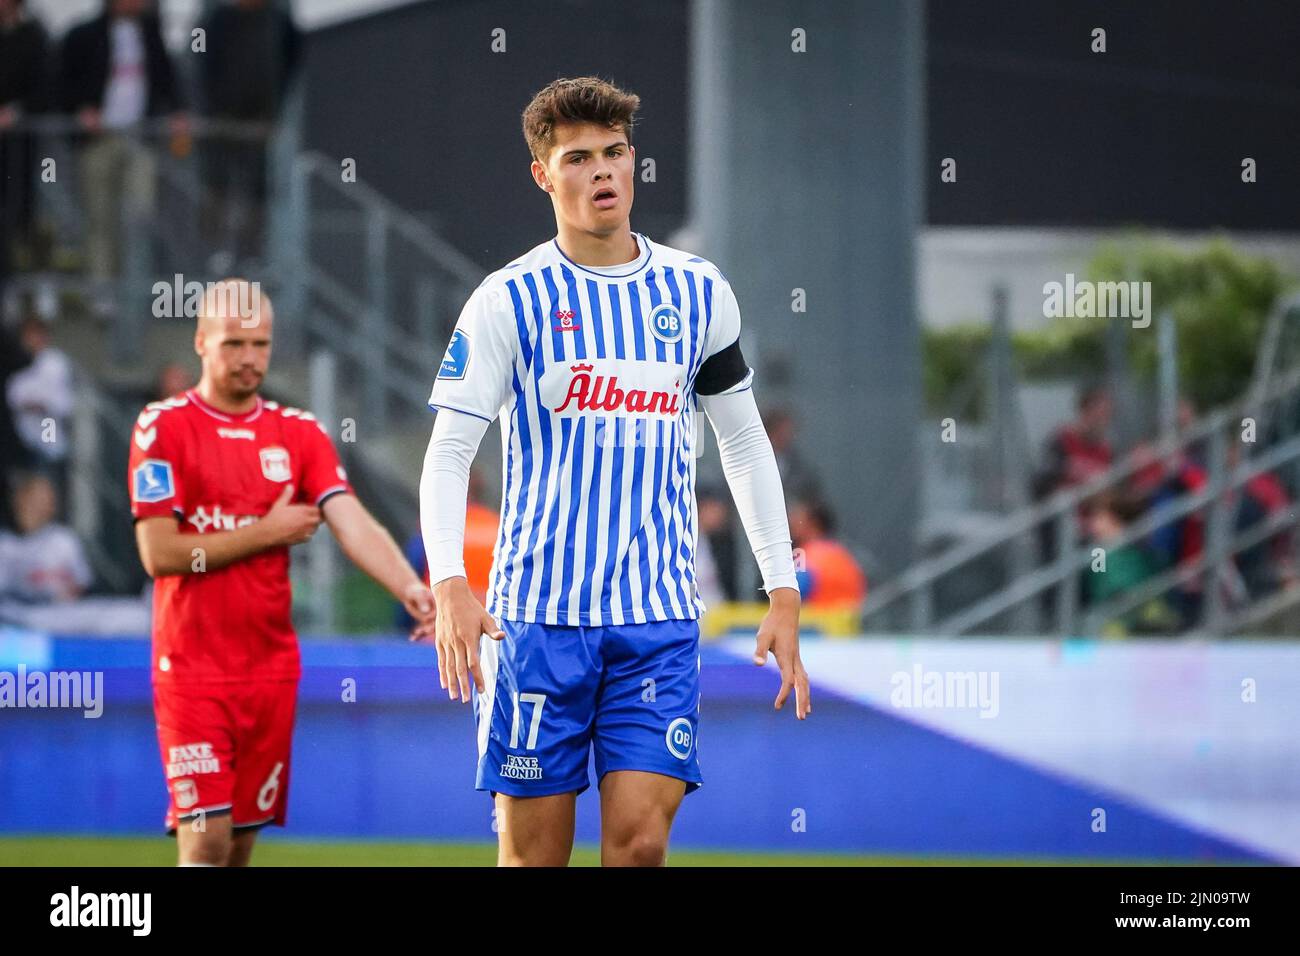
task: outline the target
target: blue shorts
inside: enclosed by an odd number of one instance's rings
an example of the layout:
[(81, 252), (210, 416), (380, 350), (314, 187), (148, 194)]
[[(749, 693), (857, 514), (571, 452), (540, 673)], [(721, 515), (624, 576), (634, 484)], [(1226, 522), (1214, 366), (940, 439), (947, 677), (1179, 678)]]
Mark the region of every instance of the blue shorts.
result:
[(581, 792), (589, 788), (588, 757), (593, 744), (598, 783), (608, 771), (629, 770), (653, 772), (684, 780), (688, 794), (702, 785), (696, 750), (699, 704), (699, 621), (674, 620), (618, 626), (567, 626), (501, 621), (504, 639), (481, 638), (480, 659), (485, 685), (484, 694), (473, 691), (473, 708), (478, 731), (477, 789), (521, 797)]

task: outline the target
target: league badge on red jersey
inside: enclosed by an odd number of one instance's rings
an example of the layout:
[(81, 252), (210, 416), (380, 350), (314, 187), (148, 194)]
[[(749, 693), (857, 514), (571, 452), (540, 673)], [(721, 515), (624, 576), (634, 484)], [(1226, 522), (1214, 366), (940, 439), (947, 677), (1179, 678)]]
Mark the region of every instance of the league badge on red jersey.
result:
[(148, 503), (162, 501), (174, 495), (175, 489), (172, 468), (169, 462), (155, 459), (146, 459), (138, 464), (133, 473), (133, 493), (135, 502)]
[(282, 447), (274, 446), (261, 449), (259, 453), (261, 462), (262, 472), (268, 480), (276, 482), (286, 482), (292, 479), (288, 450)]

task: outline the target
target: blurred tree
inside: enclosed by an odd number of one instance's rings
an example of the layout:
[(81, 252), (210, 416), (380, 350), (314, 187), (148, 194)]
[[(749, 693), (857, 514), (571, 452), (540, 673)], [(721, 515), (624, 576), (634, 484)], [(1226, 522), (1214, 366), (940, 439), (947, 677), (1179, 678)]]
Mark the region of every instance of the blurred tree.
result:
[[(1150, 281), (1153, 323), (1146, 329), (1132, 329), (1128, 338), (1134, 371), (1146, 382), (1155, 379), (1157, 357), (1155, 316), (1168, 308), (1177, 326), (1179, 387), (1203, 410), (1241, 397), (1250, 382), (1257, 351), (1270, 310), (1295, 281), (1267, 258), (1243, 255), (1222, 238), (1190, 251), (1168, 242), (1137, 237), (1101, 245), (1087, 266), (1086, 276), (1094, 282)], [(922, 331), (924, 388), (930, 413), (978, 420), (983, 404), (984, 359), (990, 335), (989, 326), (972, 323)], [(1025, 381), (1072, 380), (1095, 381), (1106, 375), (1104, 332), (1108, 318), (1061, 318), (1040, 329), (1015, 333), (1013, 340), (1018, 375)]]
[[(1204, 409), (1236, 399), (1247, 389), (1253, 371), (1255, 358), (1269, 312), (1294, 280), (1281, 272), (1271, 260), (1242, 254), (1221, 238), (1189, 253), (1167, 242), (1128, 242), (1103, 246), (1090, 264), (1089, 275), (1097, 281), (1125, 279), (1150, 282), (1153, 317), (1168, 308), (1176, 323), (1178, 348), (1178, 375), (1181, 390)], [(1155, 376), (1157, 357), (1155, 322), (1130, 336), (1134, 369), (1148, 381)]]

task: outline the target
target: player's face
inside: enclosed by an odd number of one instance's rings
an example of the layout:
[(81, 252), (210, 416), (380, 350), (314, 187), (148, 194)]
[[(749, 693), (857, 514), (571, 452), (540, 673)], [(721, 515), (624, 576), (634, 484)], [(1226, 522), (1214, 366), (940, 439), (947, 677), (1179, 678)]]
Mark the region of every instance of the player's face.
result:
[(545, 163), (533, 162), (533, 175), (539, 186), (551, 192), (557, 217), (573, 228), (599, 236), (612, 235), (627, 228), (633, 200), (634, 151), (629, 145), (626, 135), (592, 123), (557, 124), (553, 145)]
[(196, 341), (196, 349), (202, 361), (204, 375), (219, 393), (231, 400), (242, 401), (252, 397), (259, 389), (268, 369), (271, 351), (272, 315), (269, 305), (265, 305), (243, 321), (237, 316), (221, 316), (203, 320)]

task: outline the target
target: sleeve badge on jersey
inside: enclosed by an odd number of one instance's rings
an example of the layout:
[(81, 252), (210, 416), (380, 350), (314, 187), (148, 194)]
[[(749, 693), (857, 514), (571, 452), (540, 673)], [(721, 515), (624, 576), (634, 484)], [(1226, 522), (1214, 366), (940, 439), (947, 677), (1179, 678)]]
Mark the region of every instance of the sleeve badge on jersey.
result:
[(153, 459), (148, 459), (141, 462), (133, 471), (133, 497), (136, 502), (151, 503), (164, 500), (173, 496), (175, 492), (172, 468), (169, 462)]
[(437, 378), (441, 380), (459, 380), (464, 378), (470, 356), (470, 338), (462, 329), (455, 329), (443, 359)]

